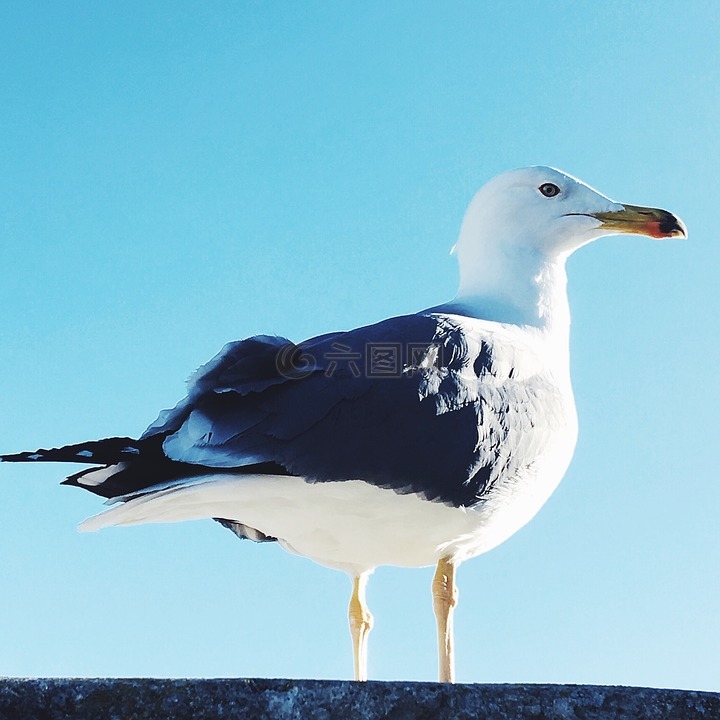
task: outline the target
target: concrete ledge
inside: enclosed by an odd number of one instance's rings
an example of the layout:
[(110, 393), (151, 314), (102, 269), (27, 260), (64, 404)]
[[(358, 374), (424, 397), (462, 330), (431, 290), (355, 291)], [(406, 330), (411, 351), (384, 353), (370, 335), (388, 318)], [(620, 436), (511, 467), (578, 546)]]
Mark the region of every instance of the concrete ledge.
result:
[(687, 720), (720, 718), (720, 693), (621, 687), (554, 685), (466, 685), (444, 686), (432, 683), (380, 682), (357, 683), (332, 681), (245, 679), (189, 680), (115, 679), (0, 679), (0, 720), (89, 720), (93, 718), (143, 720), (173, 718), (177, 720), (204, 720), (208, 718), (294, 720), (325, 720), (361, 718), (365, 720), (452, 720), (561, 720)]

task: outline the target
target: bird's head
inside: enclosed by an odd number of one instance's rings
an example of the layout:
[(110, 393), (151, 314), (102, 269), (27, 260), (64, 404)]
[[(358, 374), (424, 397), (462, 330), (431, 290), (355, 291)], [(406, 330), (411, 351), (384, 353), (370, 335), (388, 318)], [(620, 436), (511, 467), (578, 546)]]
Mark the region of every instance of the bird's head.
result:
[(456, 247), (460, 269), (460, 287), (454, 303), (465, 312), (489, 319), (520, 323), (541, 323), (556, 312), (548, 308), (559, 307), (564, 288), (564, 260), (576, 249), (601, 236), (611, 234), (634, 234), (657, 238), (686, 237), (686, 228), (680, 219), (665, 210), (617, 203), (574, 177), (549, 167), (530, 167), (506, 172), (490, 180), (474, 197), (465, 215)]
[(575, 178), (553, 168), (539, 166), (508, 171), (492, 179), (477, 192), (466, 213), (458, 242), (458, 253), (471, 251), (474, 244), (492, 244), (501, 249), (506, 245), (509, 253), (523, 247), (549, 258), (567, 256), (581, 246), (603, 235), (616, 234), (646, 235), (655, 238), (686, 237), (686, 229), (681, 220), (665, 210), (617, 203)]

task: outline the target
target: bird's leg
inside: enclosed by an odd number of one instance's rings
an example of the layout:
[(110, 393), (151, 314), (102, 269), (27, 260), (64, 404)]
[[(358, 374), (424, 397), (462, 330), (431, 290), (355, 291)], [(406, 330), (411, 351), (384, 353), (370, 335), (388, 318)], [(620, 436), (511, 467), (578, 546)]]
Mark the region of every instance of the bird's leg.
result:
[(353, 645), (354, 671), (356, 681), (367, 681), (367, 641), (369, 633), (373, 626), (373, 617), (366, 606), (365, 590), (369, 573), (363, 573), (353, 578), (353, 591), (349, 607), (349, 624)]
[(432, 584), (433, 606), (437, 622), (438, 640), (438, 658), (439, 682), (454, 683), (454, 651), (453, 628), (453, 610), (458, 600), (458, 592), (455, 582), (455, 575), (456, 565), (450, 558), (443, 558), (439, 560)]

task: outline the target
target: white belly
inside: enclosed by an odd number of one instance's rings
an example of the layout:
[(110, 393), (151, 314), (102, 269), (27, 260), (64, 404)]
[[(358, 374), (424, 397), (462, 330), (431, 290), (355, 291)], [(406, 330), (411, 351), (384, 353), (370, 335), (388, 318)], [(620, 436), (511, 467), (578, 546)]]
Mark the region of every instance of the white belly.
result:
[(530, 520), (549, 496), (561, 478), (564, 468), (552, 478), (540, 479), (536, 473), (495, 490), (486, 501), (471, 509), (455, 508), (408, 494), (403, 495), (359, 481), (310, 483), (293, 476), (218, 475), (195, 478), (182, 484), (129, 500), (83, 522), (79, 529), (87, 531), (104, 527), (210, 518), (235, 520), (277, 539), (287, 550), (309, 558), (323, 565), (357, 574), (381, 565), (412, 567), (433, 565), (442, 557), (452, 557), (459, 562), (497, 546)]

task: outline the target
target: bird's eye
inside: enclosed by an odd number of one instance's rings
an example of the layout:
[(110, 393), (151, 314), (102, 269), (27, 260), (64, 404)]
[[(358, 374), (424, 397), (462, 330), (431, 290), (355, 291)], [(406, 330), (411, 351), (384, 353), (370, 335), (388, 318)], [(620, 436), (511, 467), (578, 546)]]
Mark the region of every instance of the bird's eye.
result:
[(561, 192), (560, 188), (556, 185), (551, 183), (544, 183), (538, 188), (542, 195), (548, 198), (556, 197)]

